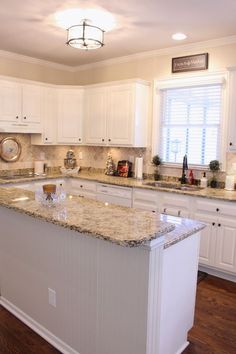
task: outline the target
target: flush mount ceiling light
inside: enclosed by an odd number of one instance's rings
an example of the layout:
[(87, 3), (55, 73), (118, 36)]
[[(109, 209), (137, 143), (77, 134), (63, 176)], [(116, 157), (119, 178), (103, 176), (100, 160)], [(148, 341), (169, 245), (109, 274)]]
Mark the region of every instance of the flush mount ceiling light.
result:
[(86, 19), (84, 19), (81, 24), (75, 25), (72, 26), (67, 29), (68, 33), (67, 42), (65, 43), (69, 45), (72, 47), (79, 49), (86, 50), (90, 50), (97, 49), (103, 46), (104, 44), (104, 31), (100, 28), (89, 23), (90, 21)]
[(67, 44), (75, 48), (87, 50), (101, 48), (104, 44), (104, 32), (108, 32), (116, 27), (116, 21), (113, 15), (109, 12), (103, 9), (98, 8), (94, 9), (75, 8), (58, 12), (53, 15), (56, 25), (67, 30), (68, 33)]
[(176, 33), (172, 35), (172, 39), (177, 40), (183, 40), (187, 38), (187, 36), (183, 33), (177, 32), (179, 33)]

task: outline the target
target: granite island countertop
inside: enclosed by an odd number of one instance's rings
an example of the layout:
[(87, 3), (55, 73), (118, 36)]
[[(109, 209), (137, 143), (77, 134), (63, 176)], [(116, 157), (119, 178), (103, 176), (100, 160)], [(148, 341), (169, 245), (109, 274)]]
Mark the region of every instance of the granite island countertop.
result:
[(177, 218), (132, 208), (128, 208), (109, 204), (75, 196), (70, 196), (60, 205), (49, 208), (42, 205), (36, 201), (33, 192), (14, 188), (15, 187), (0, 187), (0, 205), (42, 220), (73, 230), (115, 243), (122, 246), (134, 247), (142, 245), (146, 245), (156, 238), (164, 236), (164, 247), (166, 248), (179, 241), (204, 228), (204, 224), (199, 222), (187, 219)]
[(126, 178), (110, 176), (107, 176), (103, 173), (98, 173), (87, 171), (81, 170), (78, 175), (68, 176), (62, 175), (61, 173), (53, 174), (49, 174), (45, 176), (28, 177), (24, 178), (14, 179), (1, 179), (0, 175), (0, 185), (12, 184), (17, 183), (23, 183), (33, 181), (42, 181), (46, 179), (64, 178), (71, 177), (69, 178), (81, 179), (114, 185), (124, 187), (137, 188), (149, 190), (160, 191), (179, 194), (212, 199), (216, 199), (228, 201), (232, 202), (236, 202), (236, 191), (229, 191), (222, 189), (206, 188), (198, 190), (193, 191), (189, 190), (178, 190), (171, 188), (156, 187), (148, 185), (147, 186), (147, 182), (155, 182), (152, 180), (145, 180), (141, 181), (133, 178)]

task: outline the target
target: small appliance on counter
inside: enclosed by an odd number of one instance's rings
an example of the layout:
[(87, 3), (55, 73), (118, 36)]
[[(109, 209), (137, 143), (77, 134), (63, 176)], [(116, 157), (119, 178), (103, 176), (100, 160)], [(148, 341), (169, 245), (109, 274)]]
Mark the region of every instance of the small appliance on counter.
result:
[(67, 155), (66, 153), (66, 157), (64, 160), (64, 167), (61, 167), (60, 170), (62, 174), (68, 175), (72, 175), (77, 174), (80, 169), (80, 167), (77, 167), (77, 163), (74, 152), (73, 150), (68, 150)]
[(76, 160), (75, 155), (73, 150), (68, 150), (67, 155), (66, 153), (66, 158), (64, 160), (64, 167), (67, 169), (74, 169), (76, 166)]
[(126, 160), (122, 160), (118, 162), (116, 174), (114, 175), (121, 177), (131, 177), (132, 175), (132, 163), (130, 161)]

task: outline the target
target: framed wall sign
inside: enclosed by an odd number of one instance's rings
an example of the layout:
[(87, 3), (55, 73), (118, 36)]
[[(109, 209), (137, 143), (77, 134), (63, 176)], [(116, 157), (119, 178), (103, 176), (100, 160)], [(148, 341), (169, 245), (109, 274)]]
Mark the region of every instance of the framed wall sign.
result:
[(204, 54), (199, 54), (187, 56), (182, 57), (172, 58), (172, 73), (187, 72), (189, 71), (204, 70), (208, 69), (208, 53), (202, 53)]

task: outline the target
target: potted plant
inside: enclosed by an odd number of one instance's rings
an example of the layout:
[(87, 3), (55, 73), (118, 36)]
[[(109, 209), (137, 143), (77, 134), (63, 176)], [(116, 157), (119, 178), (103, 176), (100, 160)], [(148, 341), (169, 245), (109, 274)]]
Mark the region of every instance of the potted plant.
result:
[(216, 188), (217, 186), (217, 174), (220, 170), (220, 164), (218, 160), (212, 160), (211, 162), (210, 160), (209, 167), (212, 173), (212, 178), (210, 182), (211, 189), (212, 188)]
[(154, 173), (154, 180), (159, 180), (160, 178), (159, 166), (162, 164), (162, 161), (160, 157), (158, 156), (160, 155), (156, 155), (154, 156), (153, 156), (152, 160), (152, 164), (156, 167)]

